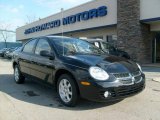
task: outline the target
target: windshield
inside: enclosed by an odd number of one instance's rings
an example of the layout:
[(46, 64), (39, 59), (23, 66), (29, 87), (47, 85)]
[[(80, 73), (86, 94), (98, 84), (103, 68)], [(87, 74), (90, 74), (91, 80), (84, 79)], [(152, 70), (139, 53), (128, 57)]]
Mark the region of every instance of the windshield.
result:
[(63, 41), (61, 38), (57, 39), (53, 38), (54, 40), (52, 41), (58, 53), (62, 55), (65, 54), (63, 55), (76, 54), (90, 54), (99, 55), (104, 54), (104, 52), (98, 48), (86, 41), (78, 39), (68, 38), (63, 38)]

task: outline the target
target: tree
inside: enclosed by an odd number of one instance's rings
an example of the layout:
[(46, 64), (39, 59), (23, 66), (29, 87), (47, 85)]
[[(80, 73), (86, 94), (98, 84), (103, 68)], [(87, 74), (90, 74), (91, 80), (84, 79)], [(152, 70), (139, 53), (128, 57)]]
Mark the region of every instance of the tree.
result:
[(34, 15), (26, 15), (26, 24), (28, 24), (33, 22), (39, 19)]
[(7, 44), (8, 38), (9, 40), (12, 36), (13, 38), (13, 33), (16, 33), (13, 31), (9, 30), (10, 26), (9, 24), (0, 24), (0, 39), (3, 39), (1, 40), (5, 42), (5, 46), (7, 49)]

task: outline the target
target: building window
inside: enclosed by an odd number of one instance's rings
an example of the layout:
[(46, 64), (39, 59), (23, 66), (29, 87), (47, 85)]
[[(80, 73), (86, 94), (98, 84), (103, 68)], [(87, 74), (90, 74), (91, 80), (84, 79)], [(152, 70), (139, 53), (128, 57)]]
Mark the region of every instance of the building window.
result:
[(117, 41), (117, 35), (107, 35), (106, 37), (106, 41), (112, 45), (115, 46)]
[(88, 37), (88, 39), (99, 39), (103, 40), (103, 36), (97, 36), (93, 37)]

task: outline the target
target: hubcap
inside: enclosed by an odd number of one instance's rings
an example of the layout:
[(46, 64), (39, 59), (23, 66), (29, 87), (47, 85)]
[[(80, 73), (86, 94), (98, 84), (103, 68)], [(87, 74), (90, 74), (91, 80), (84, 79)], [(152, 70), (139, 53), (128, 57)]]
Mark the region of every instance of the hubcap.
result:
[(59, 94), (61, 98), (64, 102), (70, 102), (72, 98), (72, 87), (70, 83), (67, 79), (63, 79), (60, 81), (59, 88)]
[(17, 67), (16, 66), (14, 73), (15, 81), (18, 81), (19, 79), (19, 71)]

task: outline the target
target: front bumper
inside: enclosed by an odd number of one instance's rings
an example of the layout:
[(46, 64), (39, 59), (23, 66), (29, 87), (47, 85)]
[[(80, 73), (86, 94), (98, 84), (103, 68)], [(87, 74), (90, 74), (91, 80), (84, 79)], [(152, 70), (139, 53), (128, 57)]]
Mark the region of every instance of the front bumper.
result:
[[(121, 85), (117, 82), (91, 82), (91, 85), (90, 86), (86, 86), (80, 85), (80, 91), (81, 97), (82, 97), (89, 100), (93, 101), (102, 102), (108, 101), (112, 101), (120, 99), (124, 99), (124, 98), (132, 96), (137, 94), (141, 92), (145, 87), (145, 77), (143, 73), (142, 78), (142, 80), (140, 82), (131, 84), (129, 85)], [(108, 97), (104, 97), (104, 94), (107, 90), (109, 93)]]

